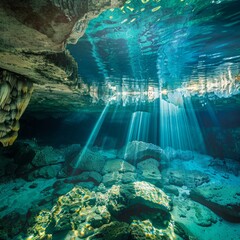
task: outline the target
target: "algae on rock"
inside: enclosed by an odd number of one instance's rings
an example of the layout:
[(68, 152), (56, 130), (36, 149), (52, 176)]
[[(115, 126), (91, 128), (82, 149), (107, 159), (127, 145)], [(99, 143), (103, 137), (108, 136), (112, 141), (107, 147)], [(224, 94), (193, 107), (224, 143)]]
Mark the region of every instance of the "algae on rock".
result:
[[(33, 239), (44, 238), (51, 238), (58, 235), (60, 231), (65, 232), (65, 236), (71, 237), (73, 239), (84, 239), (88, 237), (88, 239), (111, 239), (116, 236), (116, 239), (128, 239), (129, 236), (132, 239), (168, 239), (170, 240), (175, 238), (174, 229), (174, 225), (169, 211), (171, 211), (170, 200), (165, 193), (150, 183), (144, 182), (129, 183), (131, 184), (114, 185), (108, 190), (104, 192), (96, 191), (90, 191), (81, 187), (75, 187), (65, 195), (59, 197), (56, 205), (48, 212), (41, 212), (36, 219), (35, 225), (29, 228), (28, 233)], [(136, 206), (143, 206), (145, 214), (141, 214), (137, 211), (131, 211)], [(132, 213), (131, 219), (125, 220), (123, 216), (128, 211)], [(160, 217), (154, 223), (153, 213)], [(149, 214), (151, 220), (145, 220), (145, 216)], [(139, 229), (141, 229), (141, 238), (139, 235)], [(157, 224), (158, 221), (162, 224)]]

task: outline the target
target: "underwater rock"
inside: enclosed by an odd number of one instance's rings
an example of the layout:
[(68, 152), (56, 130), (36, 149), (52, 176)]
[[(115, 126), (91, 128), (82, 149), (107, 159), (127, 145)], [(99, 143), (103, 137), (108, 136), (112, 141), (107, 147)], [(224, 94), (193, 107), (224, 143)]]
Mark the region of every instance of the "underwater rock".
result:
[(109, 207), (111, 208), (111, 212), (115, 212), (117, 213), (122, 210), (130, 207), (134, 205), (140, 204), (156, 210), (159, 209), (168, 213), (171, 209), (170, 198), (160, 189), (156, 187), (150, 183), (145, 182), (137, 182), (126, 184), (118, 185), (114, 185), (107, 191), (109, 198)]
[(75, 185), (77, 188), (77, 186), (89, 189), (90, 190), (94, 188), (95, 187), (95, 183), (93, 182), (80, 182)]
[(139, 141), (132, 141), (127, 144), (124, 154), (124, 159), (134, 165), (140, 162), (141, 161), (151, 158), (155, 159), (159, 161), (162, 159), (165, 159), (166, 157), (163, 150), (159, 147), (153, 144)]
[(102, 182), (106, 187), (110, 187), (115, 184), (128, 183), (130, 183), (136, 181), (137, 177), (137, 174), (135, 173), (130, 172), (120, 173), (117, 171), (109, 173), (108, 173), (103, 176), (103, 178)]
[(28, 180), (32, 180), (36, 178), (44, 178), (49, 179), (57, 177), (58, 174), (62, 166), (63, 165), (59, 164), (57, 165), (53, 165), (45, 166), (33, 171), (32, 172), (28, 174)]
[(190, 233), (189, 234), (189, 230), (187, 230), (185, 226), (180, 222), (178, 222), (174, 221), (174, 231), (177, 235), (181, 237), (181, 239), (188, 240), (199, 240)]
[(95, 171), (101, 173), (105, 163), (106, 158), (97, 152), (92, 151), (88, 149), (85, 151), (83, 150), (75, 160), (70, 163), (70, 165), (73, 170), (74, 171), (78, 170), (79, 171)]
[(121, 159), (114, 159), (106, 161), (106, 162), (103, 169), (103, 174), (105, 174), (118, 171), (118, 172), (122, 173), (127, 172), (133, 172), (137, 169), (134, 166), (127, 162)]
[(106, 187), (110, 187), (115, 184), (128, 183), (136, 181), (137, 177), (137, 175), (135, 172), (136, 168), (129, 163), (123, 160), (119, 159), (113, 159), (112, 160), (108, 160), (105, 164), (102, 172), (104, 173), (103, 178), (103, 183)]
[(137, 164), (137, 169), (140, 170), (141, 173), (140, 178), (145, 181), (149, 182), (156, 185), (159, 185), (161, 180), (161, 174), (158, 168), (160, 164), (159, 163), (157, 160), (153, 159), (147, 159)]
[(62, 148), (61, 150), (66, 162), (68, 162), (68, 163), (74, 160), (79, 154), (81, 150), (81, 145), (79, 144), (72, 144), (72, 145)]
[(11, 145), (12, 145), (17, 138), (18, 137), (18, 133), (16, 132), (10, 132), (12, 133), (4, 134), (4, 136), (1, 136), (0, 141), (4, 147)]
[(88, 23), (90, 20), (96, 17), (104, 10), (121, 6), (125, 1), (118, 0), (114, 0), (96, 1), (89, 0), (82, 2), (76, 1), (78, 0), (68, 1), (70, 0), (57, 1), (51, 0), (52, 3), (58, 8), (62, 10), (67, 17), (71, 20), (75, 20), (77, 16), (79, 18), (80, 18), (75, 24), (71, 32), (68, 37), (67, 41), (71, 43), (76, 43), (81, 36), (83, 36), (84, 33)]
[(44, 166), (57, 164), (65, 162), (63, 157), (60, 153), (60, 152), (56, 150), (51, 147), (47, 146), (49, 147), (45, 147), (38, 151), (37, 152), (32, 161), (32, 165), (36, 167), (40, 167)]
[(84, 172), (78, 175), (66, 178), (64, 181), (66, 183), (74, 183), (85, 182), (89, 182), (91, 181), (95, 183), (95, 185), (99, 185), (102, 181), (102, 175), (97, 172), (92, 171), (90, 172)]
[(137, 174), (135, 173), (129, 172), (128, 172), (121, 174), (122, 176), (122, 183), (126, 184), (129, 183), (135, 182), (137, 178)]
[(224, 172), (225, 173), (230, 173), (236, 175), (234, 176), (239, 176), (240, 174), (240, 163), (237, 161), (230, 159), (223, 159), (225, 160), (217, 159), (212, 159), (212, 160), (209, 165), (210, 166), (215, 169), (215, 170)]
[(103, 178), (102, 183), (107, 187), (109, 187), (115, 184), (117, 184), (121, 183), (122, 178), (122, 174), (121, 174), (117, 171), (109, 173), (108, 173), (103, 176)]
[(30, 163), (28, 164), (22, 165), (18, 165), (17, 169), (16, 170), (16, 176), (21, 177), (25, 179), (30, 180), (30, 179), (33, 180), (33, 175), (31, 175), (31, 171), (32, 173), (35, 169)]
[(197, 225), (204, 227), (209, 227), (213, 224), (217, 222), (217, 217), (210, 211), (204, 207), (199, 204), (197, 207), (195, 203), (195, 209), (194, 207), (195, 212), (194, 221)]
[(129, 224), (123, 222), (114, 221), (104, 225), (98, 229), (97, 233), (89, 237), (89, 240), (112, 240), (114, 235), (114, 240), (128, 240), (129, 238), (130, 233), (129, 228)]
[(240, 193), (239, 186), (237, 185), (232, 185), (220, 184), (222, 185), (214, 184), (206, 184), (208, 185), (203, 185), (198, 187), (198, 188), (191, 190), (190, 194), (190, 198), (193, 200), (202, 204), (209, 208), (218, 215), (225, 219), (226, 220), (232, 222), (240, 222)]
[(59, 196), (63, 195), (67, 193), (73, 189), (74, 188), (74, 184), (68, 183), (70, 184), (65, 183), (61, 181), (59, 185), (55, 187), (53, 193), (55, 194), (53, 195)]
[(174, 213), (173, 211), (174, 219), (176, 214), (178, 215), (178, 219), (189, 219), (189, 221), (192, 221), (198, 225), (204, 227), (209, 227), (213, 224), (215, 224), (218, 220), (217, 216), (209, 209), (206, 207), (196, 202), (192, 201), (189, 199), (184, 199), (184, 201), (181, 197), (179, 198), (174, 200)]
[(179, 192), (178, 188), (173, 185), (167, 185), (163, 187), (164, 192), (166, 192), (168, 194), (172, 194), (176, 196), (179, 196)]
[(162, 229), (160, 230), (154, 227), (152, 223), (148, 220), (140, 221), (138, 220), (136, 220), (131, 223), (130, 227), (131, 239), (136, 240), (143, 240), (147, 239), (152, 240), (150, 239), (161, 240), (170, 240), (175, 238), (174, 229), (174, 225), (171, 223), (169, 223), (169, 225), (166, 229)]
[(28, 187), (31, 188), (35, 188), (39, 185), (37, 183), (33, 183)]
[(170, 169), (163, 173), (164, 176), (163, 179), (165, 183), (166, 184), (170, 184), (175, 185), (180, 187), (184, 186), (184, 185), (189, 187), (192, 188), (202, 185), (204, 183), (208, 183), (210, 180), (209, 176), (206, 174), (196, 170), (187, 171), (181, 170), (176, 170)]
[[(91, 191), (81, 187), (75, 187), (69, 192), (58, 199), (57, 204), (53, 207), (51, 211), (41, 211), (35, 219), (35, 221), (28, 230), (28, 236), (32, 236), (32, 239), (57, 238), (61, 232), (72, 239), (97, 239), (107, 240), (108, 239), (136, 239), (148, 239), (148, 237), (153, 237), (153, 239), (171, 239), (174, 235), (174, 226), (172, 223), (171, 216), (169, 212), (171, 208), (169, 199), (165, 193), (151, 184), (146, 182), (137, 182), (129, 184), (115, 185), (104, 193)], [(153, 222), (140, 218), (144, 218), (150, 214)], [(131, 222), (122, 221), (121, 219), (126, 220)], [(127, 217), (130, 213), (131, 217)], [(139, 238), (141, 236), (145, 238)]]
[(46, 236), (46, 232), (54, 234), (60, 231), (66, 230), (75, 232), (75, 237), (85, 238), (86, 237), (93, 234), (94, 230), (93, 226), (97, 227), (102, 225), (108, 223), (110, 219), (110, 214), (107, 210), (105, 206), (96, 206), (96, 197), (95, 193), (88, 190), (80, 187), (75, 187), (70, 192), (65, 195), (60, 197), (57, 203), (50, 212), (40, 212), (39, 216), (46, 215), (47, 217), (43, 223), (42, 218), (36, 218), (36, 222), (32, 229), (31, 228), (30, 234), (34, 234), (36, 236)]

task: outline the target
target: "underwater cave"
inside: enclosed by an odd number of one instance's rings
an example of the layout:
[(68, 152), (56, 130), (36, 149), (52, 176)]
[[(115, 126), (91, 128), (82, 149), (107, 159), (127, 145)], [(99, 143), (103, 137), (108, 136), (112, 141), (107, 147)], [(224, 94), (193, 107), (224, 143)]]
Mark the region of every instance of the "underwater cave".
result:
[(240, 240), (240, 0), (30, 0), (24, 1), (0, 0), (0, 239), (7, 240), (146, 240)]

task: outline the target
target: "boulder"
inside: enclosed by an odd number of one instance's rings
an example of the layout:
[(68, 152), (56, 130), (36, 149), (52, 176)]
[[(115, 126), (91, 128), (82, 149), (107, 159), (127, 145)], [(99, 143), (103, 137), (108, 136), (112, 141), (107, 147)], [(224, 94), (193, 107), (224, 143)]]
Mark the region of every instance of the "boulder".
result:
[(118, 171), (118, 172), (122, 173), (127, 172), (134, 172), (136, 168), (134, 166), (127, 162), (121, 159), (113, 159), (111, 160), (107, 160), (105, 164), (102, 172), (105, 174)]
[(174, 234), (172, 224), (170, 223), (168, 227), (160, 230), (153, 226), (153, 225), (150, 220), (139, 221), (141, 220), (136, 220), (131, 223), (130, 228), (131, 238), (129, 239), (136, 240), (149, 240), (153, 239), (158, 240), (169, 240), (173, 239), (172, 236)]
[(77, 156), (78, 156), (81, 150), (81, 145), (79, 144), (74, 144), (70, 145), (61, 149), (61, 151), (64, 157), (66, 162), (70, 162), (74, 160), (76, 157)]
[(152, 184), (142, 181), (132, 183), (119, 185), (113, 185), (108, 191), (109, 201), (109, 205), (113, 212), (118, 212), (121, 210), (126, 209), (134, 205), (142, 205), (154, 209), (159, 209), (168, 213), (171, 209), (170, 199), (163, 191)]
[(204, 205), (211, 209), (214, 212), (226, 220), (232, 222), (240, 222), (240, 190), (238, 185), (230, 185), (222, 184), (217, 185), (212, 183), (212, 184), (203, 185), (198, 187), (199, 188), (193, 189), (190, 193), (190, 197), (191, 199)]
[(75, 171), (95, 171), (101, 173), (105, 163), (106, 158), (97, 152), (92, 151), (88, 149), (84, 149), (75, 160), (70, 163), (70, 165), (74, 172)]
[(94, 188), (96, 186), (94, 182), (90, 181), (91, 182), (80, 182), (75, 185), (77, 187), (82, 187), (90, 190)]
[(195, 212), (194, 217), (193, 219), (196, 224), (203, 227), (209, 227), (216, 223), (217, 222), (217, 218), (215, 214), (211, 213), (213, 212), (209, 210), (205, 207), (199, 204), (197, 206), (195, 202), (195, 209), (194, 207)]
[[(105, 192), (94, 192), (81, 187), (76, 187), (66, 194), (60, 197), (54, 207), (49, 211), (41, 211), (35, 219), (35, 223), (30, 226), (27, 233), (34, 239), (47, 238), (50, 233), (53, 239), (61, 239), (62, 233), (66, 239), (100, 239), (105, 240), (116, 239), (120, 240), (129, 239), (170, 239), (173, 234), (174, 227), (171, 220), (170, 209), (171, 209), (169, 199), (164, 192), (153, 185), (145, 182), (136, 182), (127, 184), (115, 185)], [(139, 238), (140, 234), (144, 238)], [(150, 220), (145, 220), (147, 218)]]
[(176, 196), (179, 196), (179, 192), (178, 188), (173, 185), (168, 185), (164, 186), (163, 190), (168, 194), (172, 194)]
[[(211, 210), (199, 203), (195, 202), (188, 198), (189, 199), (184, 199), (184, 201), (180, 198), (174, 200), (174, 210), (173, 214), (175, 219), (179, 221), (181, 221), (184, 217), (185, 219), (183, 222), (186, 220), (194, 223), (202, 227), (209, 227), (218, 222), (218, 218)], [(191, 226), (190, 223), (189, 226)]]
[(122, 174), (121, 174), (117, 171), (109, 173), (108, 173), (103, 176), (103, 178), (102, 183), (107, 187), (109, 187), (115, 184), (117, 184), (121, 182), (122, 178)]
[(43, 166), (51, 165), (56, 164), (62, 163), (64, 162), (64, 158), (60, 153), (60, 152), (56, 150), (51, 147), (44, 147), (44, 148), (38, 151), (34, 157), (32, 161), (32, 165), (36, 167)]
[(181, 187), (185, 185), (186, 186), (190, 188), (193, 188), (201, 185), (204, 183), (208, 183), (210, 180), (209, 176), (206, 174), (196, 170), (188, 171), (172, 169), (168, 169), (163, 175), (164, 175), (165, 184), (169, 184), (174, 185)]
[(57, 177), (58, 174), (62, 166), (60, 163), (59, 165), (55, 165), (45, 166), (38, 169), (28, 174), (28, 178), (29, 180), (33, 180), (35, 178), (44, 178), (48, 179)]
[(135, 182), (137, 178), (137, 174), (135, 173), (129, 172), (125, 172), (127, 173), (123, 173), (122, 176), (122, 183), (126, 184), (124, 183), (130, 183)]
[(155, 159), (159, 161), (166, 158), (166, 155), (165, 155), (163, 150), (160, 147), (150, 143), (147, 143), (139, 141), (133, 141), (128, 143), (125, 149), (124, 155), (124, 159), (130, 163), (134, 165), (144, 160), (151, 158)]
[(57, 185), (59, 186), (55, 186), (54, 191), (53, 190), (54, 195), (58, 196), (62, 196), (62, 195), (66, 194), (74, 188), (74, 184), (68, 183), (70, 184), (67, 184), (63, 182), (60, 182), (62, 183)]
[(161, 174), (158, 168), (159, 167), (159, 163), (157, 160), (153, 159), (147, 159), (137, 164), (137, 168), (140, 172), (140, 178), (145, 181), (150, 182), (156, 185), (160, 184), (161, 178)]
[[(99, 227), (110, 222), (110, 214), (105, 206), (98, 206), (95, 192), (91, 192), (85, 188), (80, 187), (76, 187), (66, 194), (58, 198), (57, 204), (56, 204), (51, 211), (41, 211), (36, 219), (35, 225), (31, 229), (29, 232), (37, 237), (40, 236), (47, 236), (47, 232), (53, 233), (53, 236), (57, 236), (58, 232), (67, 231), (66, 234), (70, 235), (74, 233), (74, 237), (84, 238), (94, 234), (94, 229)], [(43, 221), (43, 216), (45, 216)]]
[(120, 173), (117, 171), (109, 173), (108, 173), (103, 176), (103, 183), (106, 187), (110, 187), (115, 184), (128, 183), (136, 181), (137, 177), (137, 174), (135, 173), (130, 172)]
[(95, 183), (95, 185), (99, 185), (99, 184), (102, 180), (102, 175), (97, 172), (93, 171), (89, 172), (83, 172), (80, 174), (75, 176), (69, 177), (64, 180), (65, 183), (72, 183), (87, 182), (91, 181)]
[(99, 229), (95, 235), (89, 237), (89, 240), (98, 240), (96, 239), (112, 240), (114, 235), (114, 240), (128, 240), (129, 238), (130, 233), (129, 228), (129, 224), (128, 224), (124, 222), (113, 221), (108, 224), (106, 224), (99, 228)]

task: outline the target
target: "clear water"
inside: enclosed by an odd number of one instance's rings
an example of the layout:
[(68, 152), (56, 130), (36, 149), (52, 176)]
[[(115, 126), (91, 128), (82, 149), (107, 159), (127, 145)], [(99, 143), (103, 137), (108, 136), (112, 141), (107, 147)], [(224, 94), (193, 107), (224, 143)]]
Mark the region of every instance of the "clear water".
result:
[[(61, 113), (52, 116), (42, 113), (41, 119), (37, 117), (28, 110), (22, 120), (19, 139), (13, 147), (1, 151), (0, 192), (0, 238), (7, 239), (85, 239), (118, 240), (157, 239), (238, 240), (240, 235), (240, 97), (240, 2), (229, 0), (222, 1), (194, 0), (130, 0), (120, 9), (109, 9), (90, 22), (85, 34), (76, 45), (69, 45), (68, 49), (79, 64), (79, 87), (86, 83), (92, 104), (77, 112)], [(161, 194), (159, 188), (170, 197), (159, 200)], [(139, 188), (138, 198), (131, 199)], [(146, 147), (147, 151), (142, 151), (142, 145)], [(80, 190), (84, 186), (84, 195)]]
[(69, 46), (70, 51), (79, 62), (79, 75), (85, 81), (93, 85), (102, 85), (110, 90), (110, 86), (116, 86), (115, 94), (120, 92), (145, 91), (152, 93), (158, 91), (161, 87), (167, 91), (187, 91), (193, 94), (201, 95), (212, 92), (219, 97), (228, 97), (239, 93), (239, 84), (238, 80), (240, 51), (239, 44), (239, 28), (240, 22), (239, 1), (182, 1), (178, 0), (168, 1), (147, 1), (133, 0), (128, 2), (120, 9), (111, 9), (103, 13), (97, 18), (91, 21), (83, 38), (79, 40), (78, 44)]

